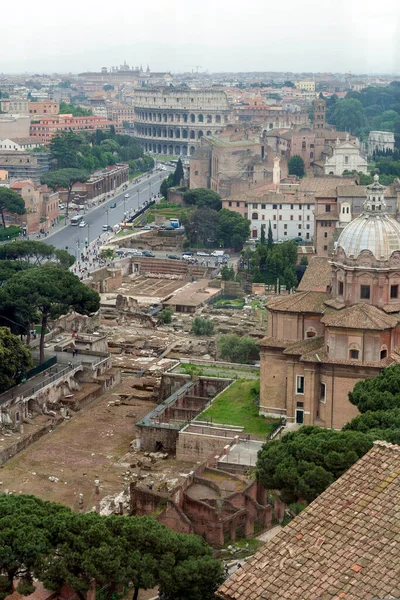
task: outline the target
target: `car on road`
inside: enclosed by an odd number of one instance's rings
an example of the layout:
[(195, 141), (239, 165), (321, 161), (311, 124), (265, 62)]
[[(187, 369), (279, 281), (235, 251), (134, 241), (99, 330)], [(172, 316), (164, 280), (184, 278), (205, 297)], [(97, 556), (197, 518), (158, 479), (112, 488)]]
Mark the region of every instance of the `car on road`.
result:
[(86, 222), (82, 220), (79, 224), (78, 226), (81, 228), (83, 228), (87, 226), (87, 223)]
[(167, 257), (169, 259), (176, 260), (180, 260), (180, 257), (175, 254), (168, 254)]
[(107, 224), (103, 225), (102, 229), (104, 229), (102, 230), (106, 232), (108, 231), (112, 231), (112, 227), (109, 225), (105, 225)]
[(110, 207), (111, 209), (116, 208), (117, 204), (116, 202), (112, 202), (110, 205)]
[(130, 197), (129, 193), (126, 193), (124, 196), (126, 199)]
[(59, 203), (59, 208), (60, 210), (64, 210), (66, 207), (65, 205), (61, 203), (60, 205)]
[(129, 249), (126, 254), (129, 256), (143, 256), (143, 252), (139, 250), (135, 249)]
[(193, 257), (193, 252), (189, 251), (184, 251), (182, 254), (183, 259), (185, 257)]
[(202, 251), (198, 251), (196, 254), (198, 255), (196, 256), (201, 256), (206, 257), (211, 256), (206, 252)]
[(148, 257), (155, 257), (155, 254), (148, 250), (143, 250), (142, 253), (143, 256)]

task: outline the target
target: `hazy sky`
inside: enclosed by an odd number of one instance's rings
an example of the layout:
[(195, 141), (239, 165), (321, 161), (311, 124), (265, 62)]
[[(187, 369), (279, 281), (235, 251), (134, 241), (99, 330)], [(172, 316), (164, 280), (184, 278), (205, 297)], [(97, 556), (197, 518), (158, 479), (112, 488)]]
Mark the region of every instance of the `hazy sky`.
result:
[(150, 65), (151, 70), (188, 71), (200, 64), (201, 70), (218, 71), (336, 71), (400, 73), (400, 0), (387, 0), (381, 3), (374, 0), (187, 0), (120, 0), (116, 2), (101, 0), (70, 0), (64, 4), (48, 0), (21, 0), (15, 4), (2, 2), (0, 72), (77, 72), (119, 65), (125, 60), (131, 65)]

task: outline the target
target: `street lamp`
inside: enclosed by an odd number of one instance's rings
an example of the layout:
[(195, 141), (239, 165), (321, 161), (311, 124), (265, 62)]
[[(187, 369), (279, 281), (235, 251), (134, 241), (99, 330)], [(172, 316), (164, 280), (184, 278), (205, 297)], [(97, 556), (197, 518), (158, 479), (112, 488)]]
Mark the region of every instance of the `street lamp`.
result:
[(106, 220), (107, 227), (107, 231), (108, 230), (109, 222), (109, 209), (107, 209), (105, 210), (107, 222)]
[(151, 190), (152, 182), (149, 182), (149, 200), (150, 202), (151, 194)]
[(87, 237), (88, 244), (88, 248), (90, 244), (90, 223), (87, 223), (88, 233), (88, 239)]

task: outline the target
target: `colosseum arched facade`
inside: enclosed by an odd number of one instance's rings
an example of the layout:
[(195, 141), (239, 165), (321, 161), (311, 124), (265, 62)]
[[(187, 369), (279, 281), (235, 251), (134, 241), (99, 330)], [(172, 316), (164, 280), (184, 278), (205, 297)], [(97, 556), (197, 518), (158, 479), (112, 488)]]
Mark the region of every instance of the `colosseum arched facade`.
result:
[(179, 90), (168, 88), (166, 89), (156, 89), (136, 90), (134, 98), (135, 122), (135, 133), (137, 138), (141, 143), (145, 151), (157, 154), (190, 156), (200, 144), (201, 137), (215, 134), (231, 121), (231, 110), (226, 93), (219, 90)]

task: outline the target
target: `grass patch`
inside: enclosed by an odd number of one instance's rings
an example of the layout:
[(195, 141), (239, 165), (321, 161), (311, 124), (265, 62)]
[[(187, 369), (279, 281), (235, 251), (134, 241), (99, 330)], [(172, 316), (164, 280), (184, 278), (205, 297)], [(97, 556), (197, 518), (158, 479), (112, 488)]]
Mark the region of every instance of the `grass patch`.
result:
[(216, 377), (226, 379), (236, 379), (241, 378), (250, 380), (259, 379), (260, 375), (259, 370), (249, 370), (220, 366), (204, 365), (196, 365), (188, 363), (182, 363), (172, 371), (175, 373), (187, 374), (193, 377), (204, 376)]
[(243, 308), (245, 304), (245, 302), (244, 298), (240, 298), (228, 299), (224, 298), (226, 299), (220, 299), (213, 303), (212, 306), (229, 307), (229, 306), (237, 308)]
[(146, 172), (138, 171), (134, 171), (133, 173), (129, 174), (129, 180), (135, 179), (135, 178), (139, 177), (145, 173)]
[(157, 156), (155, 160), (158, 162), (168, 162), (172, 160), (178, 160), (179, 157), (178, 156), (170, 155), (164, 155), (160, 156)]
[(212, 402), (211, 406), (198, 416), (196, 420), (212, 421), (217, 423), (241, 426), (245, 427), (243, 432), (263, 437), (269, 434), (272, 430), (277, 420), (267, 418), (258, 414), (259, 408), (257, 398), (257, 387), (254, 380), (238, 379)]
[(176, 218), (180, 220), (181, 223), (193, 208), (187, 208), (180, 205), (176, 205), (169, 203), (163, 202), (158, 205), (153, 206), (144, 213), (134, 220), (133, 224), (141, 226), (144, 221), (146, 222), (143, 224), (152, 224), (155, 220), (156, 216), (164, 222), (168, 221), (172, 218)]

